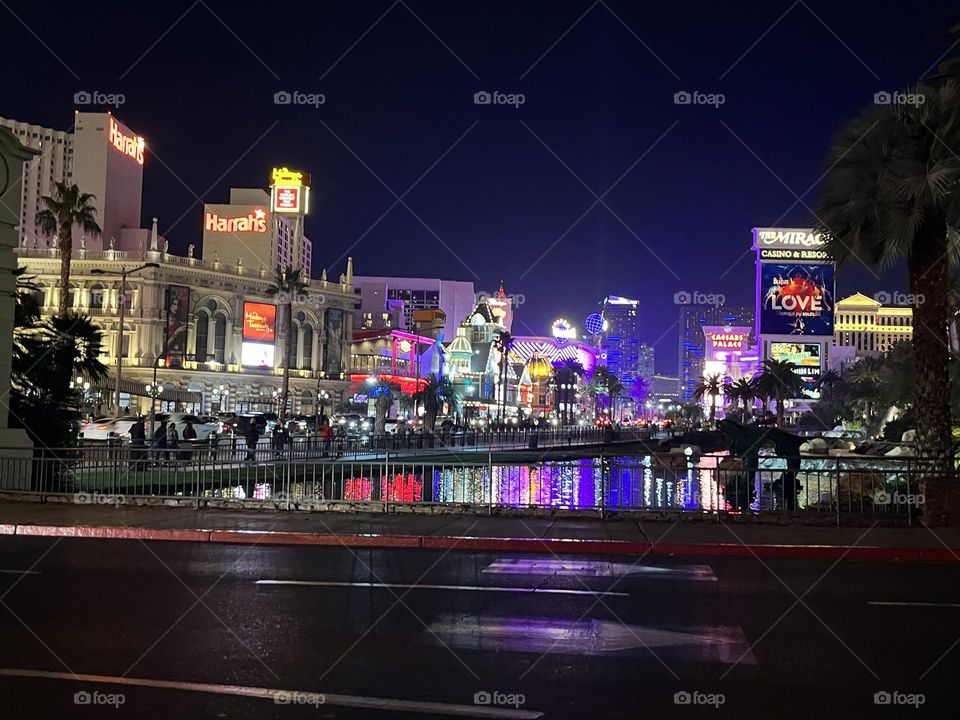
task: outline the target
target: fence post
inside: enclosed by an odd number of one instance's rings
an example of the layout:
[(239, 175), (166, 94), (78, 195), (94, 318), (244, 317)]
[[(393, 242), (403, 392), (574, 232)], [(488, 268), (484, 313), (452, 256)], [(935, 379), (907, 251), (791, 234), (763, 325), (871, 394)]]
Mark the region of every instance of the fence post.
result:
[(488, 516), (492, 516), (493, 512), (493, 489), (492, 458), (492, 450), (488, 450), (488, 462), (487, 466), (488, 470), (487, 474), (489, 489), (488, 512)]
[(599, 459), (600, 463), (601, 500), (600, 513), (601, 520), (605, 518), (606, 485), (606, 476), (604, 458), (604, 450), (601, 446)]
[(836, 459), (836, 494), (835, 492), (836, 500), (836, 523), (837, 527), (841, 527), (840, 498), (840, 482), (841, 476), (840, 469), (841, 463), (839, 455)]

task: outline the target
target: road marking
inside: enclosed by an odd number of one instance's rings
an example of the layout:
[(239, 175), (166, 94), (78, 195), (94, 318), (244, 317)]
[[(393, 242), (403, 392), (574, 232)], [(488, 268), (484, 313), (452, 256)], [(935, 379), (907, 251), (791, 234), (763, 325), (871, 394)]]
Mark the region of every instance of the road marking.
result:
[(893, 606), (916, 607), (960, 607), (960, 603), (947, 603), (925, 602), (910, 602), (888, 601), (868, 601), (867, 604), (877, 606)]
[(28, 575), (37, 575), (41, 573), (39, 571), (27, 570), (0, 569), (0, 574), (5, 574)]
[(496, 574), (612, 577), (628, 575), (639, 575), (656, 579), (671, 579), (701, 581), (718, 581), (713, 571), (708, 565), (682, 565), (671, 567), (570, 559), (550, 558), (503, 558), (493, 562), (482, 572)]
[[(536, 720), (544, 716), (540, 711), (392, 699), (340, 694), (318, 693), (311, 691), (277, 689), (258, 687), (136, 678), (104, 675), (84, 674), (12, 668), (0, 668), (0, 675), (14, 677), (48, 679), (166, 689), (274, 700), (278, 704), (292, 704), (289, 699), (301, 696), (316, 698), (322, 697), (324, 705), (386, 711), (482, 718), (492, 718), (516, 720)], [(287, 699), (278, 701), (278, 697)]]
[(601, 597), (629, 597), (629, 593), (624, 592), (580, 590), (578, 589), (489, 586), (445, 585), (433, 584), (406, 584), (390, 583), (356, 582), (317, 581), (295, 580), (262, 579), (254, 582), (258, 585), (276, 585), (328, 587), (349, 587), (383, 589), (410, 589), (466, 591), (553, 594), (576, 595), (583, 595)]

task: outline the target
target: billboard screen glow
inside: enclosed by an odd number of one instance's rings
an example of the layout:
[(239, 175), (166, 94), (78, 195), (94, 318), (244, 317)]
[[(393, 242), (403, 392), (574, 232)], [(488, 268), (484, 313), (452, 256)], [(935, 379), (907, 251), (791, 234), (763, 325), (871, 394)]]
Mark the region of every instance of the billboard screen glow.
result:
[(761, 263), (760, 268), (760, 334), (767, 335), (831, 336), (834, 332), (834, 266), (830, 264), (795, 264)]
[(275, 339), (276, 315), (276, 306), (271, 304), (251, 302), (244, 302), (243, 341), (265, 342), (272, 343)]

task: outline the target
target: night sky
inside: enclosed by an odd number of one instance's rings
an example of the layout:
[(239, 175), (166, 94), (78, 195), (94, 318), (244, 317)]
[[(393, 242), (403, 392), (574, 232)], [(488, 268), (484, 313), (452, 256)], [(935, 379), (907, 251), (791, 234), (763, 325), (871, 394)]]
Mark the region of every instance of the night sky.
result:
[[(676, 373), (676, 292), (723, 293), (729, 303), (753, 304), (754, 277), (750, 230), (754, 226), (808, 226), (831, 134), (882, 90), (894, 90), (929, 74), (944, 53), (955, 4), (939, 0), (901, 4), (865, 0), (738, 3), (640, 3), (617, 0), (466, 2), (424, 0), (351, 2), (177, 2), (47, 5), (0, 2), (0, 60), (4, 69), (0, 116), (68, 130), (77, 90), (125, 94), (116, 116), (147, 139), (143, 225), (155, 214), (175, 253), (201, 240), (203, 202), (228, 202), (229, 187), (267, 186), (270, 167), (282, 164), (312, 172), (314, 188), (307, 232), (314, 245), (314, 275), (327, 266), (335, 278), (351, 253), (357, 274), (394, 274), (472, 280), (478, 291), (494, 291), (502, 278), (508, 293), (524, 296), (515, 319), (514, 334), (546, 333), (553, 318), (564, 315), (578, 325), (607, 293), (639, 297), (646, 342), (656, 343), (658, 372)], [(853, 266), (839, 273), (839, 293), (907, 290), (902, 269), (878, 277)], [(724, 94), (721, 107), (674, 104), (677, 91)], [(275, 92), (323, 93), (320, 107), (274, 104)], [(524, 94), (524, 105), (476, 105), (477, 91)]]

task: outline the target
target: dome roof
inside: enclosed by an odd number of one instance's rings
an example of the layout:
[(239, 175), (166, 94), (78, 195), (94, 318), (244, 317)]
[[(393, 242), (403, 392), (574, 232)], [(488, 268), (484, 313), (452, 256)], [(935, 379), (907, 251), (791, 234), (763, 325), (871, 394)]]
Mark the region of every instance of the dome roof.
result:
[(532, 357), (528, 362), (525, 371), (533, 382), (538, 379), (549, 378), (553, 373), (553, 367), (550, 361), (544, 355), (538, 354)]

